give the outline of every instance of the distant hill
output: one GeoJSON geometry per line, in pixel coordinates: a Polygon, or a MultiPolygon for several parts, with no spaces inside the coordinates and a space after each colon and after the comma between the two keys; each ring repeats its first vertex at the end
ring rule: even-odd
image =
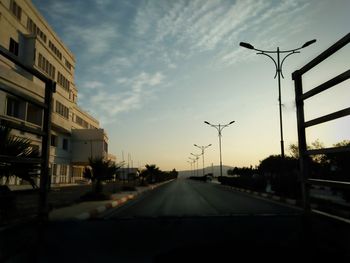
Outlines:
{"type": "MultiPolygon", "coordinates": [[[[220,166],[215,166],[211,167],[211,166],[205,168],[205,173],[214,173],[214,175],[215,177],[220,176],[220,166]]],[[[188,177],[193,175],[193,171],[187,170],[182,170],[184,171],[179,171],[179,177],[188,177]]],[[[232,169],[234,168],[231,166],[227,166],[223,165],[222,169],[223,171],[223,175],[227,175],[227,170],[232,169]]],[[[198,171],[198,175],[202,176],[202,169],[199,169],[198,171]]],[[[195,175],[197,175],[196,170],[195,171],[195,175]]]]}

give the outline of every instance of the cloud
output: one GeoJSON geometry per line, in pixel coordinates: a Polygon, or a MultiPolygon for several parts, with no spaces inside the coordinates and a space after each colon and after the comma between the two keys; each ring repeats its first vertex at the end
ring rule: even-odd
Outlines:
{"type": "Polygon", "coordinates": [[[238,0],[234,2],[221,0],[200,1],[202,0],[184,1],[161,2],[149,1],[140,6],[134,20],[134,26],[139,36],[149,36],[149,49],[151,54],[157,54],[157,58],[168,65],[183,63],[187,59],[205,52],[214,52],[217,65],[221,60],[222,66],[228,66],[239,61],[236,56],[240,52],[235,50],[243,36],[249,36],[252,42],[270,46],[276,43],[275,32],[282,32],[294,20],[293,30],[288,32],[287,36],[301,31],[305,24],[304,11],[311,5],[300,0],[289,0],[278,2],[259,0],[238,0]],[[228,57],[235,57],[232,62],[228,63],[228,57]]]}
{"type": "Polygon", "coordinates": [[[99,7],[104,7],[111,3],[111,0],[95,0],[96,5],[99,7]]]}
{"type": "Polygon", "coordinates": [[[95,114],[100,117],[103,124],[109,123],[113,121],[115,116],[121,113],[141,108],[149,101],[151,95],[156,91],[152,88],[164,84],[165,77],[162,72],[157,72],[153,74],[142,72],[131,78],[124,78],[116,79],[116,83],[125,87],[127,87],[127,89],[123,91],[115,92],[115,87],[107,89],[110,85],[94,82],[86,83],[85,86],[95,90],[89,96],[85,95],[84,98],[83,106],[90,109],[97,109],[95,114]]]}
{"type": "Polygon", "coordinates": [[[101,82],[97,81],[89,81],[91,82],[86,82],[83,84],[83,88],[85,88],[93,90],[100,88],[103,88],[104,86],[105,85],[101,82]]]}
{"type": "MultiPolygon", "coordinates": [[[[71,1],[65,0],[59,1],[47,0],[45,6],[47,14],[58,21],[63,39],[77,54],[77,61],[81,64],[77,73],[78,84],[84,96],[81,100],[88,108],[95,107],[100,116],[112,116],[142,107],[147,100],[155,91],[156,86],[166,87],[165,74],[186,69],[193,66],[219,69],[252,59],[256,59],[254,52],[248,52],[237,44],[241,41],[246,41],[264,49],[275,48],[276,43],[284,39],[276,39],[289,25],[293,21],[292,29],[286,32],[286,38],[291,37],[302,30],[306,23],[305,12],[311,5],[303,0],[268,1],[264,0],[216,0],[138,1],[134,2],[103,0],[89,1],[81,0],[71,1]],[[83,16],[76,15],[83,13],[83,16]]],[[[178,76],[184,78],[190,71],[178,76]]],[[[168,84],[172,80],[167,79],[168,84]]]]}
{"type": "Polygon", "coordinates": [[[80,46],[84,48],[85,56],[95,56],[104,54],[108,53],[119,36],[117,28],[115,25],[108,23],[99,24],[88,26],[71,25],[65,29],[64,34],[69,43],[80,46]]]}

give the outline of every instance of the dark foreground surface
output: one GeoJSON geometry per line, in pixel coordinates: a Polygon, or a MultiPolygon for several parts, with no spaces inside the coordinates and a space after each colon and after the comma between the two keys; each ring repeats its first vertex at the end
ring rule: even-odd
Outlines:
{"type": "Polygon", "coordinates": [[[327,259],[338,262],[350,262],[350,233],[348,225],[316,216],[305,220],[297,210],[229,191],[217,185],[177,180],[154,191],[114,211],[110,211],[97,220],[81,222],[52,222],[45,226],[29,225],[6,232],[7,243],[2,243],[1,248],[12,252],[12,259],[6,262],[190,262],[230,262],[254,259],[275,262],[327,259]],[[14,250],[16,242],[23,243],[22,249],[14,250]]]}

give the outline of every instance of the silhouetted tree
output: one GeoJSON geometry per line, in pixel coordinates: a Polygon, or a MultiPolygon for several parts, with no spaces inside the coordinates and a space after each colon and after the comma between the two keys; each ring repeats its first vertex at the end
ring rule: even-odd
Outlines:
{"type": "Polygon", "coordinates": [[[147,183],[157,183],[177,178],[178,174],[178,173],[175,168],[172,171],[168,172],[162,171],[155,165],[154,164],[150,165],[146,164],[144,169],[143,169],[139,175],[141,179],[141,185],[145,185],[147,183]]]}
{"type": "MultiPolygon", "coordinates": [[[[299,159],[299,149],[298,144],[290,144],[289,146],[289,150],[291,154],[291,157],[298,159],[299,159]]],[[[322,149],[324,148],[324,144],[317,139],[309,145],[307,145],[307,149],[309,150],[316,149],[322,149]]],[[[322,163],[324,160],[325,155],[319,154],[321,155],[315,155],[311,157],[312,161],[318,163],[322,163]]]]}
{"type": "Polygon", "coordinates": [[[99,194],[102,192],[102,182],[104,181],[113,179],[117,171],[121,166],[116,166],[112,161],[108,160],[104,160],[103,157],[98,157],[94,158],[89,158],[89,166],[84,169],[83,173],[83,177],[92,181],[92,189],[94,193],[99,194]]]}
{"type": "Polygon", "coordinates": [[[266,175],[269,179],[271,184],[271,189],[279,195],[292,197],[294,198],[300,195],[300,182],[298,177],[299,173],[298,172],[299,168],[298,161],[296,158],[285,156],[287,157],[283,158],[279,155],[271,155],[260,162],[259,168],[259,172],[266,175]]]}
{"type": "Polygon", "coordinates": [[[264,191],[266,188],[266,179],[263,174],[259,173],[259,171],[251,166],[249,167],[234,167],[233,169],[229,169],[226,173],[230,176],[228,177],[219,177],[218,180],[223,184],[225,184],[241,188],[250,189],[256,191],[264,191]]]}
{"type": "MultiPolygon", "coordinates": [[[[38,158],[40,155],[39,150],[31,145],[31,141],[29,139],[23,138],[17,136],[11,135],[11,129],[7,127],[0,126],[0,155],[10,156],[14,158],[22,157],[20,158],[38,158]]],[[[30,163],[13,163],[4,161],[0,161],[0,178],[6,178],[6,184],[12,176],[17,177],[21,179],[30,183],[33,188],[37,188],[35,180],[39,175],[40,164],[30,163]]]]}
{"type": "Polygon", "coordinates": [[[148,174],[147,178],[149,183],[155,183],[157,181],[157,177],[161,174],[161,170],[154,164],[150,165],[146,164],[145,166],[148,174]]]}

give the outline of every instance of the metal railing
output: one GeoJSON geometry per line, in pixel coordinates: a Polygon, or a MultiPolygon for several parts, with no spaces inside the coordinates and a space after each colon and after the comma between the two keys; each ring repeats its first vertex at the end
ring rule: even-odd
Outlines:
{"type": "Polygon", "coordinates": [[[304,108],[304,101],[349,79],[350,77],[350,69],[314,88],[304,93],[303,92],[303,83],[302,78],[304,74],[331,56],[350,42],[350,33],[349,33],[300,69],[295,71],[292,75],[295,86],[295,95],[297,116],[298,138],[302,189],[303,203],[304,212],[310,212],[310,193],[309,189],[311,185],[318,185],[350,189],[350,183],[338,181],[329,180],[313,179],[309,178],[310,173],[310,169],[309,165],[310,161],[310,156],[321,154],[335,153],[350,152],[350,147],[348,146],[308,150],[306,140],[306,128],[324,123],[333,120],[350,115],[350,107],[307,121],[305,121],[304,108]]]}
{"type": "Polygon", "coordinates": [[[40,177],[39,200],[39,206],[38,215],[41,220],[47,220],[48,216],[48,197],[47,199],[49,184],[49,160],[50,142],[51,122],[52,100],[53,94],[56,89],[56,83],[52,80],[34,68],[25,65],[15,56],[7,50],[0,45],[0,55],[13,63],[17,66],[36,77],[45,83],[45,92],[44,103],[24,93],[12,89],[4,85],[0,85],[0,90],[29,103],[33,104],[43,110],[44,117],[41,129],[36,129],[2,116],[0,116],[0,125],[39,136],[41,137],[42,150],[40,158],[35,158],[27,159],[3,155],[0,156],[0,161],[8,163],[23,163],[28,162],[40,164],[40,177]]]}

